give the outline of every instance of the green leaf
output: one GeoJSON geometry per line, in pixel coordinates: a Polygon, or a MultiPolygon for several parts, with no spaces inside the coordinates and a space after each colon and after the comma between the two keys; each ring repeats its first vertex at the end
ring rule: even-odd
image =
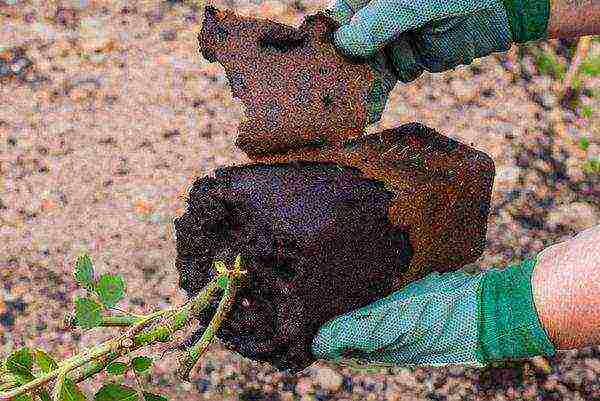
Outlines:
{"type": "Polygon", "coordinates": [[[600,158],[589,158],[582,166],[583,171],[589,174],[600,174],[600,158]]]}
{"type": "Polygon", "coordinates": [[[584,137],[579,140],[579,145],[580,149],[584,150],[585,151],[588,149],[589,145],[589,141],[588,139],[584,137]]]}
{"type": "Polygon", "coordinates": [[[89,329],[100,326],[102,322],[102,317],[101,312],[102,306],[93,300],[88,298],[78,297],[75,301],[75,314],[77,322],[77,325],[85,329],[89,329]]]}
{"type": "Polygon", "coordinates": [[[58,364],[52,357],[42,350],[37,347],[34,351],[35,360],[38,366],[39,366],[43,373],[48,373],[58,368],[58,364]]]}
{"type": "Polygon", "coordinates": [[[121,362],[112,362],[106,367],[106,371],[111,374],[116,375],[121,375],[125,373],[128,368],[128,364],[121,362]]]}
{"type": "Polygon", "coordinates": [[[214,263],[215,268],[219,274],[224,273],[225,273],[227,269],[224,261],[220,260],[216,261],[214,263]]]}
{"type": "Polygon", "coordinates": [[[137,373],[142,373],[148,369],[152,364],[152,359],[148,357],[136,357],[132,359],[132,365],[134,369],[137,373]]]}
{"type": "Polygon", "coordinates": [[[584,61],[579,68],[579,71],[587,75],[595,77],[600,75],[600,56],[594,56],[596,57],[591,57],[584,61]]]}
{"type": "Polygon", "coordinates": [[[125,296],[125,284],[121,276],[109,274],[103,274],[100,278],[95,289],[100,298],[101,302],[108,307],[113,307],[125,296]]]}
{"type": "Polygon", "coordinates": [[[92,263],[90,258],[88,254],[83,254],[77,259],[76,266],[74,270],[74,277],[77,283],[81,285],[81,286],[90,290],[93,290],[95,282],[94,277],[94,271],[92,263]]]}
{"type": "Polygon", "coordinates": [[[94,401],[132,401],[137,400],[137,395],[136,390],[130,387],[125,386],[112,383],[107,383],[95,394],[94,401]]]}
{"type": "Polygon", "coordinates": [[[47,390],[42,390],[38,395],[41,400],[42,401],[52,401],[52,400],[47,390]]]}
{"type": "Polygon", "coordinates": [[[13,398],[14,401],[33,401],[32,396],[29,394],[22,394],[13,398]]]}
{"type": "Polygon", "coordinates": [[[566,66],[562,64],[555,54],[551,52],[547,52],[540,49],[535,52],[535,63],[537,67],[540,74],[547,75],[551,76],[557,79],[562,79],[566,71],[566,66]]]}
{"type": "Polygon", "coordinates": [[[581,113],[582,117],[589,119],[593,117],[594,113],[594,109],[590,106],[588,105],[584,105],[583,107],[582,105],[581,113]]]}
{"type": "Polygon", "coordinates": [[[86,401],[85,395],[71,379],[67,377],[65,377],[61,387],[60,392],[59,401],[86,401]]]}
{"type": "Polygon", "coordinates": [[[167,397],[163,396],[164,395],[155,394],[147,392],[143,392],[144,397],[144,401],[167,401],[167,397]]]}
{"type": "Polygon", "coordinates": [[[229,279],[226,275],[222,275],[218,277],[217,282],[218,286],[222,289],[225,290],[227,286],[229,279]]]}
{"type": "Polygon", "coordinates": [[[22,376],[27,377],[32,375],[33,360],[33,356],[31,351],[28,347],[24,347],[11,354],[7,359],[6,363],[6,367],[9,372],[21,377],[22,376]]]}

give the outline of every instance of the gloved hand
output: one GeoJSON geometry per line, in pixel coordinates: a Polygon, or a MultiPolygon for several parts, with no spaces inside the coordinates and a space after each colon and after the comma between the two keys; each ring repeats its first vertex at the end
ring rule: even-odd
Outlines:
{"type": "Polygon", "coordinates": [[[318,358],[340,361],[342,357],[370,363],[376,362],[397,365],[428,365],[433,366],[456,364],[483,366],[492,361],[555,354],[555,349],[540,323],[533,301],[530,278],[536,261],[527,260],[522,263],[502,270],[494,269],[474,275],[459,271],[440,274],[435,272],[386,297],[355,311],[347,313],[329,321],[320,328],[312,343],[312,352],[318,358]]]}
{"type": "Polygon", "coordinates": [[[325,12],[345,25],[335,32],[334,39],[336,46],[347,55],[368,57],[385,47],[399,80],[406,82],[416,79],[424,69],[430,72],[440,72],[471,63],[473,59],[509,49],[513,43],[519,43],[546,38],[549,15],[549,0],[418,0],[333,0],[325,12]]]}

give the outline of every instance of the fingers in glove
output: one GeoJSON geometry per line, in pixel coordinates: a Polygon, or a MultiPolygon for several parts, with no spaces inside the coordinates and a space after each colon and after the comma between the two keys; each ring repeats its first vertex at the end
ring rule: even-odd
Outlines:
{"type": "Polygon", "coordinates": [[[338,29],[334,35],[335,44],[341,51],[349,55],[359,57],[368,57],[395,39],[403,32],[413,30],[428,22],[428,16],[421,12],[419,8],[410,3],[394,0],[373,0],[356,12],[351,18],[349,22],[338,29]]]}
{"type": "Polygon", "coordinates": [[[341,25],[347,24],[355,13],[366,5],[367,5],[370,0],[332,0],[324,11],[328,15],[333,18],[341,25]]]}
{"type": "Polygon", "coordinates": [[[409,34],[402,34],[393,42],[385,48],[387,56],[393,68],[394,73],[398,79],[404,83],[408,83],[413,81],[422,75],[424,69],[418,62],[413,48],[410,43],[411,38],[409,34]]]}
{"type": "Polygon", "coordinates": [[[494,10],[484,9],[468,15],[445,18],[426,25],[416,32],[411,43],[415,51],[417,62],[426,70],[433,73],[446,71],[462,65],[470,65],[475,58],[486,56],[492,53],[505,51],[510,48],[510,33],[506,24],[502,24],[497,21],[498,15],[494,10]],[[503,30],[498,27],[507,27],[503,30]]]}

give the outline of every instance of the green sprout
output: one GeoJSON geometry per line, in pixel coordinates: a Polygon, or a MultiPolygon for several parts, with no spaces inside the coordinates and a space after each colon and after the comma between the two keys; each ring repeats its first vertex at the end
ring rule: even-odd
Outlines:
{"type": "Polygon", "coordinates": [[[600,157],[589,158],[582,166],[583,171],[591,175],[600,175],[600,157]]]}
{"type": "Polygon", "coordinates": [[[600,56],[595,56],[589,58],[583,62],[579,68],[579,71],[584,74],[589,76],[596,77],[600,75],[600,56]]]}
{"type": "Polygon", "coordinates": [[[112,376],[120,376],[132,372],[136,378],[139,387],[134,388],[108,381],[95,394],[94,401],[166,401],[166,397],[145,391],[137,375],[149,373],[153,359],[143,356],[129,357],[132,352],[159,342],[171,342],[173,333],[186,328],[199,313],[208,306],[210,300],[221,288],[224,292],[216,313],[199,341],[189,349],[181,360],[178,376],[184,380],[189,380],[189,375],[201,356],[207,349],[232,305],[240,276],[248,272],[241,270],[241,255],[237,255],[233,269],[229,270],[222,261],[215,262],[218,274],[192,299],[180,306],[161,310],[145,315],[127,313],[105,317],[104,310],[118,310],[115,305],[125,297],[125,281],[118,275],[104,274],[96,278],[89,255],[83,254],[78,258],[73,274],[76,282],[87,291],[87,297],[76,297],[74,314],[66,314],[65,322],[68,327],[77,326],[85,330],[97,327],[112,327],[127,328],[124,333],[59,362],[43,350],[24,347],[10,354],[5,361],[0,361],[0,401],[31,401],[39,399],[43,401],[85,401],[86,397],[77,384],[103,371],[112,376]],[[52,380],[54,384],[50,393],[47,387],[52,380]],[[118,360],[127,355],[127,362],[118,360]]]}
{"type": "Polygon", "coordinates": [[[567,67],[563,64],[560,61],[557,57],[553,52],[535,48],[534,53],[535,64],[540,74],[550,76],[556,79],[563,79],[567,71],[567,67]]]}
{"type": "Polygon", "coordinates": [[[589,139],[582,137],[579,141],[579,148],[583,150],[583,151],[587,151],[587,150],[589,147],[589,139]]]}

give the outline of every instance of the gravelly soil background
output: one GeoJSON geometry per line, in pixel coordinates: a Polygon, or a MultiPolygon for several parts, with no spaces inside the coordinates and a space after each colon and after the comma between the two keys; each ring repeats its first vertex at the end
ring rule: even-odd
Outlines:
{"type": "MultiPolygon", "coordinates": [[[[65,311],[72,309],[72,297],[79,293],[70,275],[78,252],[87,251],[100,272],[114,271],[123,275],[128,283],[128,297],[119,306],[139,313],[185,301],[174,270],[175,244],[171,220],[184,212],[184,197],[193,180],[219,166],[247,162],[245,155],[231,145],[243,108],[231,98],[221,66],[209,64],[198,56],[194,30],[200,22],[201,11],[177,1],[5,1],[0,1],[0,55],[16,54],[21,62],[0,70],[0,357],[5,357],[11,348],[25,345],[45,348],[59,359],[108,337],[109,331],[69,332],[59,326],[65,311]]],[[[477,265],[500,267],[533,255],[547,247],[600,222],[599,174],[581,169],[586,159],[600,155],[600,131],[596,113],[583,119],[579,110],[562,108],[552,90],[558,82],[538,72],[527,46],[504,53],[443,74],[425,74],[413,84],[396,86],[382,120],[370,132],[416,120],[492,155],[497,170],[486,252],[477,265]],[[566,121],[566,135],[555,134],[553,121],[560,117],[566,121]],[[590,140],[587,149],[575,145],[582,137],[590,140]]],[[[150,386],[173,400],[196,399],[229,400],[456,400],[461,399],[600,400],[600,347],[562,352],[547,362],[539,359],[499,365],[481,370],[459,367],[433,369],[400,367],[377,373],[357,373],[322,360],[294,378],[227,351],[217,339],[203,361],[193,383],[183,384],[173,377],[176,357],[169,353],[157,364],[150,386]]],[[[217,6],[297,25],[304,16],[324,7],[326,3],[300,0],[293,2],[267,2],[215,1],[217,6]]],[[[580,104],[598,111],[598,77],[582,76],[580,104]]],[[[551,41],[534,45],[558,53],[560,63],[567,64],[571,56],[563,42],[551,41]]],[[[91,395],[102,381],[95,379],[82,386],[91,395]]],[[[600,50],[597,41],[590,52],[597,55],[600,50]]]]}

